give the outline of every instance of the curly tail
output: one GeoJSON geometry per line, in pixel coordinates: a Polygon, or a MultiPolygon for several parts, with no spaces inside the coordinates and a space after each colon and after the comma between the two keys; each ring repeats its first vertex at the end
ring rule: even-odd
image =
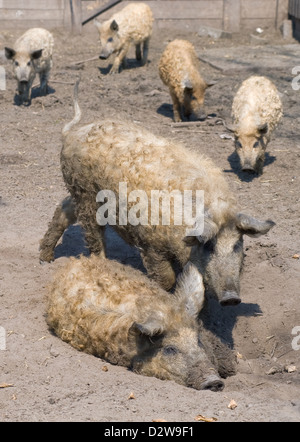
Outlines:
{"type": "Polygon", "coordinates": [[[74,106],[74,117],[72,121],[66,124],[62,130],[62,135],[66,137],[67,134],[73,126],[80,122],[81,117],[82,115],[81,110],[78,103],[78,88],[81,78],[79,78],[76,82],[74,88],[73,100],[74,106]]]}

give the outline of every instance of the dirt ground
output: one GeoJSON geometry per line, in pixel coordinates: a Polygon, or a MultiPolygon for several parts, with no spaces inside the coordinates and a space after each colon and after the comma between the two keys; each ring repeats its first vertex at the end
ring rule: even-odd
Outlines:
{"type": "MultiPolygon", "coordinates": [[[[40,98],[38,86],[34,90],[32,104],[28,107],[14,105],[15,84],[8,64],[0,59],[6,70],[7,89],[0,92],[0,245],[0,330],[2,338],[0,352],[0,421],[103,421],[150,422],[155,419],[177,422],[192,422],[200,414],[221,421],[300,421],[300,341],[291,331],[300,324],[299,297],[299,222],[300,92],[292,89],[292,69],[297,62],[292,61],[289,69],[266,70],[265,74],[274,81],[280,91],[284,107],[284,117],[269,147],[263,175],[259,177],[241,174],[231,139],[221,138],[226,131],[223,125],[216,124],[219,116],[230,122],[230,110],[234,93],[249,73],[241,71],[227,75],[207,64],[201,63],[202,76],[218,82],[206,95],[207,111],[212,117],[196,127],[176,128],[172,126],[172,109],[170,95],[158,76],[158,60],[165,45],[174,38],[184,38],[193,42],[198,52],[218,47],[230,48],[243,44],[246,49],[251,47],[249,35],[217,40],[174,29],[155,30],[151,41],[148,66],[139,67],[130,52],[129,68],[118,75],[107,75],[110,62],[97,59],[76,67],[70,63],[96,56],[99,52],[96,29],[90,27],[80,36],[72,37],[60,30],[54,31],[55,42],[54,65],[51,76],[49,95],[40,98]],[[276,225],[267,235],[256,239],[245,238],[245,260],[241,283],[242,304],[218,310],[226,322],[229,339],[239,357],[239,374],[226,380],[223,392],[198,391],[169,382],[141,376],[92,356],[80,353],[48,331],[45,319],[45,305],[47,286],[56,270],[68,257],[87,252],[79,225],[70,227],[56,249],[54,263],[41,265],[39,261],[39,242],[46,230],[56,205],[66,194],[60,170],[61,128],[73,117],[72,90],[79,74],[81,78],[79,97],[84,123],[105,117],[119,117],[135,121],[155,133],[181,142],[211,157],[224,172],[239,202],[241,210],[254,216],[275,221],[276,225]],[[234,410],[227,407],[232,399],[238,404],[234,410]],[[128,399],[132,391],[135,399],[128,399]]],[[[110,257],[135,266],[141,266],[139,256],[109,232],[110,257]]],[[[0,50],[12,44],[22,31],[1,31],[0,36],[0,50]]],[[[286,44],[279,34],[268,34],[269,44],[286,44]]]]}

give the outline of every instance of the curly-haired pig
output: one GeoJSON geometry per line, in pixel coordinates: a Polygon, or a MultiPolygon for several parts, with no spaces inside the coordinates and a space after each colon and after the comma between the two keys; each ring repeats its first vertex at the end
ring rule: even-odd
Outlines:
{"type": "Polygon", "coordinates": [[[236,151],[240,159],[241,167],[243,171],[253,172],[261,174],[263,169],[266,148],[270,140],[272,133],[282,118],[283,112],[282,103],[276,87],[268,78],[259,76],[252,76],[246,80],[242,84],[234,98],[232,107],[233,125],[230,129],[235,133],[235,143],[236,151]]]}
{"type": "Polygon", "coordinates": [[[22,36],[18,38],[14,45],[14,48],[5,47],[5,54],[7,59],[12,60],[14,76],[17,80],[19,97],[23,103],[25,102],[30,103],[31,97],[31,91],[33,82],[37,73],[39,74],[40,82],[40,94],[44,96],[47,92],[47,85],[50,72],[52,65],[52,57],[54,42],[52,34],[44,28],[32,28],[25,32],[22,36]]]}
{"type": "Polygon", "coordinates": [[[128,218],[119,221],[119,206],[115,205],[115,221],[108,224],[129,244],[139,249],[149,277],[153,278],[166,290],[171,289],[176,279],[174,268],[182,268],[191,259],[197,266],[203,276],[207,290],[224,305],[233,305],[240,302],[240,276],[243,260],[243,235],[258,236],[266,233],[276,224],[270,220],[262,221],[238,212],[236,201],[221,170],[214,165],[212,161],[199,153],[171,140],[155,135],[139,125],[126,121],[102,120],[76,127],[75,124],[80,121],[80,110],[75,93],[75,118],[63,129],[63,145],[61,153],[61,167],[66,186],[71,195],[57,209],[46,233],[40,244],[40,259],[46,261],[53,259],[54,247],[68,225],[78,219],[84,229],[86,241],[91,252],[105,256],[105,225],[109,221],[105,218],[99,222],[98,214],[106,208],[102,192],[113,195],[115,203],[120,200],[122,193],[121,183],[125,183],[128,195],[135,195],[137,190],[144,195],[139,202],[139,212],[143,220],[128,221],[134,199],[128,206],[128,218]],[[199,190],[204,196],[203,205],[199,204],[199,213],[192,219],[181,218],[178,223],[178,213],[171,209],[168,223],[152,221],[152,196],[155,189],[166,195],[176,195],[180,197],[187,191],[195,196],[199,190]]]}
{"type": "Polygon", "coordinates": [[[136,59],[144,65],[147,61],[148,55],[149,43],[152,32],[153,18],[152,12],[149,6],[143,3],[131,3],[126,6],[120,11],[116,13],[108,20],[102,23],[96,21],[95,23],[98,29],[101,47],[100,59],[106,59],[115,53],[115,57],[110,73],[118,73],[120,65],[126,68],[126,56],[131,45],[135,45],[136,51],[136,59]]]}
{"type": "Polygon", "coordinates": [[[175,122],[181,122],[183,114],[187,118],[193,116],[199,119],[206,119],[206,114],[204,106],[205,93],[206,89],[215,83],[207,83],[202,77],[199,71],[199,61],[194,46],[189,41],[176,39],[168,44],[161,57],[159,63],[159,74],[162,81],[169,89],[173,104],[173,113],[175,122]]]}
{"type": "MultiPolygon", "coordinates": [[[[197,317],[203,306],[204,300],[204,288],[201,276],[196,267],[188,263],[179,277],[175,293],[171,295],[141,272],[131,267],[94,255],[90,257],[72,258],[58,271],[50,287],[48,298],[47,321],[49,325],[61,339],[69,343],[77,349],[102,358],[113,364],[129,367],[135,372],[143,375],[152,376],[165,380],[172,380],[180,384],[198,389],[208,389],[214,391],[223,390],[224,384],[218,373],[218,355],[214,355],[212,362],[206,354],[205,347],[211,347],[211,343],[199,329],[197,317]]],[[[223,378],[232,374],[232,364],[228,363],[229,373],[224,372],[224,354],[221,362],[223,378]]]]}

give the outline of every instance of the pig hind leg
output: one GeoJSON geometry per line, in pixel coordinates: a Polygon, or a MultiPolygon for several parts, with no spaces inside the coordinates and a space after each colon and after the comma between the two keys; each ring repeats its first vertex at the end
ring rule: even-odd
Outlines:
{"type": "Polygon", "coordinates": [[[143,46],[143,50],[142,65],[145,65],[147,62],[148,57],[149,45],[150,38],[148,38],[144,41],[143,46]]]}
{"type": "Polygon", "coordinates": [[[105,226],[101,226],[97,223],[96,219],[96,215],[98,207],[96,200],[89,198],[89,194],[83,193],[78,200],[76,197],[76,206],[77,216],[78,220],[83,228],[85,233],[85,239],[90,252],[101,256],[105,258],[105,240],[104,236],[105,230],[105,226]]]}
{"type": "Polygon", "coordinates": [[[170,290],[174,285],[176,280],[176,276],[173,268],[171,262],[156,252],[151,250],[144,254],[141,254],[144,266],[146,268],[148,276],[156,281],[160,286],[166,290],[170,290]]]}
{"type": "Polygon", "coordinates": [[[56,209],[53,216],[52,220],[49,225],[48,229],[43,238],[40,242],[40,262],[51,262],[54,258],[54,250],[57,243],[62,235],[69,225],[76,223],[75,207],[73,201],[71,197],[66,197],[62,202],[56,209]]]}

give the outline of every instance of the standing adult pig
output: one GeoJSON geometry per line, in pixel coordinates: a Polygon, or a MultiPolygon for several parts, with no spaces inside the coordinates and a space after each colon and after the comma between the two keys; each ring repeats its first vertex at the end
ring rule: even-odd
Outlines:
{"type": "Polygon", "coordinates": [[[252,76],[246,80],[242,84],[233,100],[232,113],[234,123],[231,129],[235,135],[235,143],[236,151],[240,159],[241,167],[243,171],[253,172],[258,174],[262,174],[265,157],[266,148],[270,140],[272,133],[281,119],[283,114],[282,104],[276,87],[267,77],[252,76]]]}
{"type": "Polygon", "coordinates": [[[180,122],[183,116],[189,119],[193,114],[198,119],[206,119],[206,114],[204,106],[205,92],[207,88],[213,85],[213,83],[207,83],[201,76],[199,70],[199,61],[194,47],[189,41],[176,39],[168,44],[161,57],[159,63],[159,74],[162,81],[169,89],[173,104],[173,112],[175,122],[180,122]]]}
{"type": "Polygon", "coordinates": [[[32,28],[25,32],[15,43],[13,49],[5,46],[5,55],[8,60],[12,60],[13,66],[13,70],[18,86],[18,91],[22,103],[30,103],[31,97],[32,85],[36,75],[38,72],[40,80],[40,94],[44,96],[47,92],[49,75],[52,67],[52,58],[54,43],[53,35],[45,29],[41,28],[32,28]]]}
{"type": "Polygon", "coordinates": [[[177,279],[173,266],[182,268],[190,260],[195,263],[203,276],[206,287],[211,294],[218,299],[222,305],[234,305],[240,303],[240,273],[243,261],[243,235],[257,236],[265,234],[275,225],[271,220],[262,221],[238,212],[236,202],[222,173],[211,160],[198,153],[170,140],[155,135],[144,128],[127,121],[98,120],[93,123],[75,127],[81,120],[81,112],[77,98],[78,86],[77,82],[74,95],[75,111],[74,119],[65,125],[63,132],[63,147],[61,153],[61,166],[65,184],[71,195],[57,209],[46,233],[40,243],[40,261],[50,261],[53,257],[54,247],[66,228],[77,219],[84,228],[86,241],[91,252],[104,257],[106,253],[105,225],[108,221],[104,214],[104,225],[97,217],[103,195],[98,200],[98,192],[103,190],[114,196],[115,203],[120,200],[121,191],[120,184],[125,182],[128,194],[141,189],[145,198],[140,198],[139,209],[141,216],[147,216],[147,220],[142,222],[119,220],[119,207],[115,206],[116,216],[110,225],[127,243],[139,249],[149,277],[153,278],[166,290],[171,289],[177,279]],[[195,194],[199,190],[204,192],[204,206],[194,221],[182,217],[180,222],[174,220],[178,213],[172,210],[169,201],[170,217],[168,223],[152,221],[152,203],[150,210],[149,203],[154,188],[166,195],[183,194],[187,190],[195,194]]]}
{"type": "Polygon", "coordinates": [[[47,322],[59,337],[77,349],[105,359],[113,364],[129,367],[135,372],[143,375],[152,376],[165,380],[173,380],[178,383],[198,389],[222,390],[224,386],[216,368],[209,359],[204,349],[207,342],[200,343],[201,333],[199,337],[197,316],[204,304],[204,289],[201,275],[191,263],[186,266],[178,280],[178,285],[174,294],[167,293],[156,283],[137,270],[114,261],[93,255],[89,258],[71,259],[56,275],[50,288],[47,311],[47,322]]]}
{"type": "Polygon", "coordinates": [[[146,64],[148,56],[149,43],[152,32],[153,18],[152,11],[148,5],[141,3],[132,3],[123,8],[120,12],[115,13],[111,18],[103,23],[95,22],[98,29],[102,49],[99,58],[104,59],[109,58],[112,54],[116,54],[110,73],[117,73],[121,64],[126,68],[126,56],[131,45],[135,45],[136,51],[136,58],[142,65],[146,64]]]}

